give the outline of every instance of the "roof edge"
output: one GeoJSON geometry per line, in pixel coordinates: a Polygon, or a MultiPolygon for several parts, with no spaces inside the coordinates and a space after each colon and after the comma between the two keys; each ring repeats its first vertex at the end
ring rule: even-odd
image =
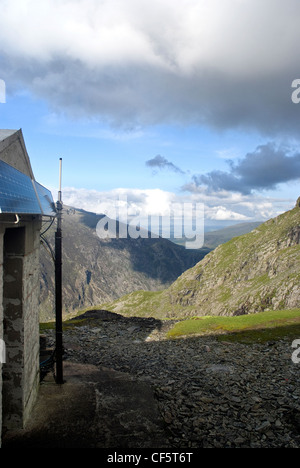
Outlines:
{"type": "MultiPolygon", "coordinates": [[[[23,159],[24,167],[26,168],[26,175],[28,175],[31,179],[35,180],[28,153],[26,147],[23,135],[22,129],[17,130],[0,130],[0,159],[7,163],[12,165],[10,161],[1,158],[1,153],[3,153],[13,144],[18,141],[21,147],[23,155],[23,159]],[[2,140],[1,137],[5,137],[2,140]]],[[[25,172],[15,165],[12,166],[24,173],[25,172]]]]}

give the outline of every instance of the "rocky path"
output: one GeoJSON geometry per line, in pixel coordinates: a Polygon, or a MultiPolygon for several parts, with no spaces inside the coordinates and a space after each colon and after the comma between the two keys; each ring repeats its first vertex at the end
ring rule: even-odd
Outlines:
{"type": "MultiPolygon", "coordinates": [[[[170,322],[163,323],[153,319],[124,318],[115,314],[100,313],[84,326],[76,325],[64,332],[65,359],[69,361],[114,369],[119,372],[129,374],[136,379],[152,386],[155,390],[158,408],[165,425],[169,439],[170,447],[208,448],[212,447],[225,448],[247,447],[252,448],[300,448],[300,365],[292,362],[292,349],[290,340],[284,340],[263,344],[247,345],[218,341],[215,336],[170,340],[165,339],[165,331],[170,326],[170,322]]],[[[50,342],[54,339],[49,330],[46,337],[50,342]]]]}

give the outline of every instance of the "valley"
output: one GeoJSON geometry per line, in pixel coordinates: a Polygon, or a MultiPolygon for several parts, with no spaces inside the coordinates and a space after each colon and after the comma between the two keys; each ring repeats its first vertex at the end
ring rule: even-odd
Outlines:
{"type": "MultiPolygon", "coordinates": [[[[188,250],[170,240],[162,238],[114,239],[99,239],[96,232],[96,227],[101,215],[65,206],[63,212],[63,220],[62,224],[63,232],[63,316],[73,314],[80,310],[103,303],[109,303],[135,291],[145,291],[145,295],[162,290],[169,286],[184,272],[195,265],[201,260],[214,248],[242,232],[247,232],[261,223],[250,224],[245,223],[205,234],[205,245],[200,250],[188,250]]],[[[44,241],[41,250],[41,270],[40,317],[41,321],[54,320],[54,264],[48,247],[44,241]]],[[[55,223],[50,227],[45,223],[45,240],[53,250],[54,242],[55,223]]]]}
{"type": "Polygon", "coordinates": [[[185,272],[166,289],[152,293],[141,291],[136,291],[109,303],[103,303],[102,307],[114,312],[135,316],[151,316],[157,318],[187,318],[195,316],[236,316],[261,312],[267,310],[275,310],[299,308],[300,302],[300,208],[298,200],[296,206],[291,210],[260,225],[250,232],[241,236],[235,237],[211,251],[198,263],[193,267],[185,272]]]}

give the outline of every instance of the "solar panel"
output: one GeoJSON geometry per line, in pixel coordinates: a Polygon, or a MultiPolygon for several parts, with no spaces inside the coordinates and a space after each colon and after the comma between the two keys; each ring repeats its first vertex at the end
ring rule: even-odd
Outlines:
{"type": "Polygon", "coordinates": [[[55,205],[52,196],[51,192],[46,188],[37,182],[35,180],[34,182],[40,202],[43,214],[49,216],[55,216],[56,214],[55,205]]]}
{"type": "Polygon", "coordinates": [[[54,214],[53,205],[54,205],[51,193],[49,191],[26,175],[11,166],[3,161],[0,161],[0,213],[29,214],[39,214],[53,216],[54,214]]]}

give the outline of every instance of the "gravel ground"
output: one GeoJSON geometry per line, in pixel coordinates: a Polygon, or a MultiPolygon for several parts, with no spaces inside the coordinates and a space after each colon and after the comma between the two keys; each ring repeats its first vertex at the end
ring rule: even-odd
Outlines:
{"type": "MultiPolygon", "coordinates": [[[[165,331],[171,326],[172,322],[160,322],[154,319],[124,318],[115,314],[99,314],[86,325],[73,327],[64,332],[65,359],[74,362],[91,364],[100,367],[105,367],[129,374],[148,383],[154,388],[158,406],[169,436],[170,447],[209,448],[300,448],[300,364],[295,364],[292,360],[293,349],[291,339],[251,345],[218,341],[216,336],[211,336],[166,340],[165,331]]],[[[53,344],[53,331],[45,332],[49,345],[53,344]]]]}

